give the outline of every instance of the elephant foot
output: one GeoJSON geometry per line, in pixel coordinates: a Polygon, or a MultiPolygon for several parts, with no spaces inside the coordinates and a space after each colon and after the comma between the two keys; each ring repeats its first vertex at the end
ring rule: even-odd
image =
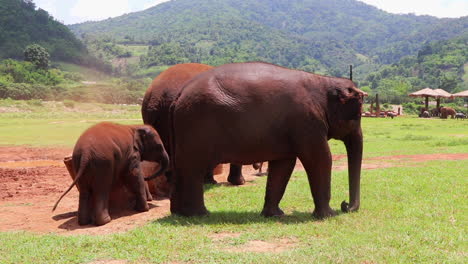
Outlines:
{"type": "Polygon", "coordinates": [[[241,175],[237,176],[233,176],[229,175],[227,179],[229,183],[231,183],[233,185],[241,185],[245,184],[245,180],[243,176],[241,175]]]}
{"type": "Polygon", "coordinates": [[[141,212],[145,212],[149,210],[149,206],[147,202],[145,201],[143,204],[139,203],[136,204],[135,209],[136,211],[141,212]]]}
{"type": "Polygon", "coordinates": [[[325,209],[318,209],[316,208],[312,214],[314,218],[319,219],[324,219],[330,217],[336,216],[337,214],[337,212],[332,209],[329,207],[325,209]]]}
{"type": "Polygon", "coordinates": [[[171,208],[171,213],[177,215],[189,217],[194,216],[205,216],[209,214],[209,211],[204,207],[199,209],[189,208],[179,208],[181,209],[175,208],[171,208]]]}
{"type": "Polygon", "coordinates": [[[214,176],[212,171],[211,171],[207,173],[204,178],[204,184],[217,184],[217,182],[214,178],[214,176]]]}
{"type": "Polygon", "coordinates": [[[279,216],[283,216],[284,214],[284,212],[278,207],[274,208],[264,208],[261,213],[262,216],[268,217],[279,216]]]}
{"type": "Polygon", "coordinates": [[[79,210],[78,213],[78,223],[80,226],[87,225],[92,223],[92,219],[90,215],[87,210],[79,210]]]}
{"type": "Polygon", "coordinates": [[[107,216],[96,217],[95,223],[97,226],[101,226],[106,224],[110,222],[111,221],[111,217],[109,215],[105,215],[107,216]]]}
{"type": "Polygon", "coordinates": [[[146,200],[148,201],[152,201],[153,199],[152,195],[150,193],[146,195],[146,200]]]}
{"type": "Polygon", "coordinates": [[[78,220],[78,224],[81,226],[87,225],[91,224],[91,219],[89,218],[85,218],[79,217],[78,220]]]}
{"type": "Polygon", "coordinates": [[[210,178],[205,178],[204,180],[204,184],[216,184],[218,183],[214,178],[208,179],[210,178]]]}

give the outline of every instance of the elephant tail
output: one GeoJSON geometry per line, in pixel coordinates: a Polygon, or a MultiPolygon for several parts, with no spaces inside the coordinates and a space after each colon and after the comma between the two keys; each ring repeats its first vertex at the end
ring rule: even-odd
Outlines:
{"type": "Polygon", "coordinates": [[[62,199],[73,187],[78,181],[79,177],[80,179],[84,172],[84,170],[86,166],[83,166],[85,162],[83,161],[85,160],[81,160],[80,168],[75,177],[74,180],[67,190],[62,194],[55,204],[52,210],[53,212],[56,209],[59,203],[62,199]]]}

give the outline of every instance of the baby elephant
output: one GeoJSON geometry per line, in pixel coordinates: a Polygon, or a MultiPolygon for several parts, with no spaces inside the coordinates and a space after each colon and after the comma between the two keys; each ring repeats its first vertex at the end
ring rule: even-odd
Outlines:
{"type": "Polygon", "coordinates": [[[150,126],[142,125],[123,125],[106,122],[102,122],[87,129],[79,138],[73,150],[72,161],[76,176],[72,184],[58,200],[53,209],[54,211],[61,199],[77,184],[79,191],[78,224],[83,225],[91,224],[93,217],[95,225],[103,225],[111,221],[109,213],[109,196],[112,186],[119,185],[125,185],[136,197],[136,211],[148,211],[147,197],[144,180],[150,180],[164,173],[169,165],[168,156],[157,131],[150,126]],[[148,178],[144,178],[141,166],[143,160],[161,163],[160,169],[148,178]]]}

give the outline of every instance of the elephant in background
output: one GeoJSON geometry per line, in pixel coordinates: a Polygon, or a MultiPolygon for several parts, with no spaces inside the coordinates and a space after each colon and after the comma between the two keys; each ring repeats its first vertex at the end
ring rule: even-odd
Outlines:
{"type": "Polygon", "coordinates": [[[424,111],[421,115],[420,117],[425,118],[430,118],[430,113],[428,111],[424,111]]]}
{"type": "Polygon", "coordinates": [[[456,113],[456,112],[453,108],[447,107],[441,107],[440,110],[440,117],[444,119],[448,118],[448,116],[451,116],[452,120],[455,117],[456,113]]]}
{"type": "Polygon", "coordinates": [[[275,216],[284,214],[279,205],[298,157],[306,170],[315,206],[313,217],[320,218],[332,216],[337,213],[330,208],[332,159],[328,143],[331,138],[342,140],[346,146],[348,159],[350,204],[343,202],[340,208],[344,211],[358,211],[360,204],[360,179],[363,145],[363,139],[361,129],[361,112],[364,93],[349,79],[330,77],[289,69],[267,63],[254,62],[226,64],[200,74],[187,83],[173,106],[173,153],[171,162],[174,173],[175,184],[171,199],[171,213],[185,216],[204,215],[208,213],[204,203],[203,192],[203,176],[205,171],[219,163],[233,162],[239,164],[250,164],[269,160],[269,168],[264,206],[262,212],[263,216],[275,216]]]}
{"type": "Polygon", "coordinates": [[[258,173],[255,174],[258,176],[267,175],[268,171],[267,169],[267,172],[264,172],[262,171],[264,162],[259,162],[257,163],[252,164],[252,165],[255,170],[258,170],[258,173]]]}
{"type": "Polygon", "coordinates": [[[103,225],[111,221],[109,213],[109,196],[114,186],[125,185],[136,197],[136,203],[135,210],[140,211],[149,211],[147,187],[144,180],[151,180],[165,172],[169,165],[169,159],[159,135],[155,129],[150,126],[142,125],[123,125],[106,122],[101,122],[87,129],[79,138],[73,150],[72,160],[75,177],[71,185],[58,200],[52,209],[55,210],[59,202],[72,188],[76,184],[79,191],[78,224],[83,225],[90,224],[94,218],[95,225],[103,225]],[[141,166],[142,160],[157,162],[162,166],[150,177],[144,178],[141,166]]]}
{"type": "Polygon", "coordinates": [[[430,113],[432,117],[438,117],[440,114],[440,110],[438,108],[434,108],[430,110],[430,113]]]}
{"type": "MultiPolygon", "coordinates": [[[[201,73],[212,69],[213,67],[208,65],[195,63],[189,63],[185,64],[179,64],[171,67],[163,72],[155,78],[147,90],[142,103],[142,117],[145,124],[153,126],[159,133],[169,155],[171,155],[171,150],[169,144],[170,133],[169,110],[172,103],[181,91],[184,84],[191,79],[201,73]]],[[[242,174],[242,165],[231,164],[228,180],[232,185],[241,185],[246,182],[242,174]]],[[[216,183],[213,177],[213,168],[208,168],[205,177],[205,183],[216,183]]]]}

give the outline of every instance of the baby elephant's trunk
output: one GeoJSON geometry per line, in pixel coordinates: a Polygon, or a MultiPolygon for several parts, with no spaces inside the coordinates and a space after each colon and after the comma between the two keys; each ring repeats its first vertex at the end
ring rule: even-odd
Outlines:
{"type": "Polygon", "coordinates": [[[169,159],[167,154],[165,153],[164,153],[161,160],[159,162],[160,166],[158,171],[155,172],[155,173],[148,177],[144,177],[145,181],[148,181],[154,179],[159,176],[163,174],[169,167],[169,159]]]}

